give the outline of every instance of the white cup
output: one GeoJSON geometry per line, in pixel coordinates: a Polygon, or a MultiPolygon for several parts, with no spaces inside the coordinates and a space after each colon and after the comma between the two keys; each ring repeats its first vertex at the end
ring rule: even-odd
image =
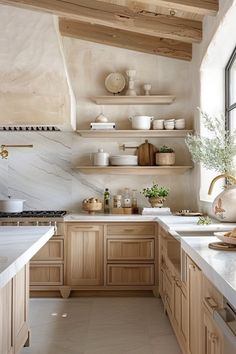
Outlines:
{"type": "Polygon", "coordinates": [[[164,120],[160,119],[156,120],[154,120],[153,123],[153,129],[156,130],[163,130],[164,128],[164,120]]]}

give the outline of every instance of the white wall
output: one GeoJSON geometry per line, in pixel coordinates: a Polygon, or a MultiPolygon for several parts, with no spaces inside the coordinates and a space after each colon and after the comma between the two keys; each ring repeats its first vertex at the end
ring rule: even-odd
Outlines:
{"type": "MultiPolygon", "coordinates": [[[[124,128],[129,128],[128,117],[133,114],[139,114],[143,113],[157,117],[184,117],[189,128],[192,124],[192,109],[191,92],[192,88],[191,73],[192,65],[188,62],[165,58],[87,42],[75,39],[63,38],[63,44],[68,70],[77,104],[77,128],[87,129],[89,125],[101,111],[117,122],[117,126],[124,128]],[[105,94],[104,81],[107,74],[113,71],[124,71],[129,68],[135,68],[137,72],[137,80],[136,85],[138,89],[146,82],[150,82],[153,87],[152,93],[172,94],[176,95],[176,102],[169,106],[148,106],[100,107],[91,102],[91,96],[105,94]]],[[[111,153],[120,153],[118,148],[121,143],[141,144],[145,139],[106,139],[85,139],[72,132],[48,133],[0,133],[0,143],[33,143],[35,147],[31,150],[18,150],[11,148],[9,160],[0,160],[0,171],[1,175],[0,190],[1,196],[11,195],[28,200],[26,204],[27,209],[79,209],[81,202],[84,198],[96,195],[101,196],[105,187],[109,187],[114,195],[124,187],[140,190],[154,181],[153,176],[89,176],[78,173],[75,168],[79,163],[90,164],[90,155],[100,147],[111,153]]],[[[13,64],[16,69],[22,60],[24,64],[24,72],[27,72],[27,90],[34,81],[34,75],[35,71],[28,56],[29,47],[33,53],[36,48],[33,44],[36,38],[31,36],[32,28],[37,38],[37,56],[39,62],[45,58],[46,65],[41,66],[44,70],[40,72],[47,81],[39,80],[38,90],[45,90],[45,97],[49,97],[46,107],[49,112],[54,105],[52,92],[62,92],[67,96],[66,83],[66,75],[62,73],[63,64],[52,18],[48,15],[36,13],[30,16],[28,11],[19,9],[7,8],[4,21],[18,24],[24,25],[24,35],[29,38],[28,42],[21,41],[21,47],[18,46],[19,56],[15,55],[13,64]],[[45,36],[46,31],[52,35],[45,36]],[[42,25],[36,26],[35,21],[42,25]]],[[[193,172],[180,176],[164,176],[155,178],[157,182],[170,188],[171,193],[166,204],[174,209],[187,208],[195,208],[196,204],[195,193],[193,186],[193,172]]],[[[176,148],[177,156],[177,164],[189,164],[190,158],[183,141],[179,139],[150,139],[157,147],[165,143],[176,148]]],[[[13,84],[8,79],[9,98],[12,91],[21,92],[22,80],[13,84]]],[[[2,100],[1,107],[5,112],[4,117],[11,120],[12,114],[8,113],[9,101],[6,94],[6,100],[2,100]]],[[[38,102],[33,102],[32,106],[39,116],[45,106],[38,102]]],[[[8,58],[7,51],[1,59],[7,73],[12,71],[7,66],[8,58]]],[[[8,38],[8,33],[4,28],[0,32],[0,44],[8,38]]],[[[29,107],[26,103],[22,109],[28,115],[29,107]]],[[[140,204],[146,204],[144,198],[139,195],[140,204]]],[[[28,97],[31,98],[32,92],[28,90],[28,97]]],[[[3,72],[6,78],[10,78],[3,72]]]]}
{"type": "MultiPolygon", "coordinates": [[[[201,109],[212,115],[224,113],[224,73],[226,64],[236,44],[235,38],[234,34],[236,30],[236,23],[235,19],[236,13],[236,2],[233,0],[220,0],[220,11],[216,17],[205,17],[203,25],[203,40],[201,44],[193,46],[192,72],[194,85],[193,90],[194,122],[196,132],[202,132],[203,128],[200,123],[199,114],[195,107],[201,107],[201,109]]],[[[217,184],[210,198],[207,193],[210,182],[218,173],[213,171],[208,171],[196,165],[195,170],[195,179],[196,191],[198,194],[198,205],[208,211],[210,210],[210,203],[222,188],[219,182],[217,184]]]]}

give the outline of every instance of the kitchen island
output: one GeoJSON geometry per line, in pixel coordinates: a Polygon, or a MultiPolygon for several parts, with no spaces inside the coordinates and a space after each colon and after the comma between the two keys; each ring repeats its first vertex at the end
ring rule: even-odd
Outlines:
{"type": "Polygon", "coordinates": [[[54,228],[45,226],[39,227],[34,227],[28,226],[24,227],[12,226],[2,226],[0,229],[0,354],[17,354],[23,346],[29,344],[28,302],[29,298],[29,269],[28,265],[29,261],[46,243],[54,235],[54,228]]]}

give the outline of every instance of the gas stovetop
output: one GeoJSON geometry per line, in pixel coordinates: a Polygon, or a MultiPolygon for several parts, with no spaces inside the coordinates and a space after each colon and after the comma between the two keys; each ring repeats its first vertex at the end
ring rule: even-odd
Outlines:
{"type": "Polygon", "coordinates": [[[64,216],[66,213],[66,211],[50,210],[43,210],[41,211],[25,211],[17,213],[8,213],[0,212],[0,218],[9,217],[9,218],[16,217],[24,217],[22,218],[29,217],[43,217],[47,218],[60,217],[64,216]]]}

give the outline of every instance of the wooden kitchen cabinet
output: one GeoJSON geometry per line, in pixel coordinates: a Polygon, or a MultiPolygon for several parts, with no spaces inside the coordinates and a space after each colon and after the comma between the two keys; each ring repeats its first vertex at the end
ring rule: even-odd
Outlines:
{"type": "Polygon", "coordinates": [[[158,254],[157,249],[158,245],[156,241],[156,227],[155,223],[129,223],[113,223],[105,225],[105,285],[110,288],[115,288],[131,290],[136,289],[155,290],[157,285],[157,266],[158,254]]]}
{"type": "Polygon", "coordinates": [[[188,315],[188,336],[187,341],[189,354],[202,354],[201,335],[202,322],[201,299],[201,291],[202,275],[201,271],[193,261],[187,256],[187,293],[188,315]]]}
{"type": "Polygon", "coordinates": [[[0,354],[18,354],[24,345],[27,345],[29,340],[28,306],[29,302],[29,268],[27,264],[2,288],[0,290],[0,354]]]}
{"type": "Polygon", "coordinates": [[[103,226],[99,225],[87,223],[87,224],[74,223],[67,226],[67,251],[66,274],[66,282],[69,287],[74,285],[78,286],[82,285],[87,286],[102,285],[103,283],[103,226]]]}
{"type": "MultiPolygon", "coordinates": [[[[55,224],[55,233],[53,237],[37,252],[30,262],[30,290],[32,295],[41,296],[42,293],[47,293],[51,291],[61,291],[61,289],[64,284],[64,252],[65,247],[64,232],[65,224],[62,222],[55,222],[51,221],[52,226],[55,224]]],[[[47,226],[50,222],[46,221],[45,223],[47,226]]],[[[43,225],[43,222],[39,223],[43,225]]]]}

